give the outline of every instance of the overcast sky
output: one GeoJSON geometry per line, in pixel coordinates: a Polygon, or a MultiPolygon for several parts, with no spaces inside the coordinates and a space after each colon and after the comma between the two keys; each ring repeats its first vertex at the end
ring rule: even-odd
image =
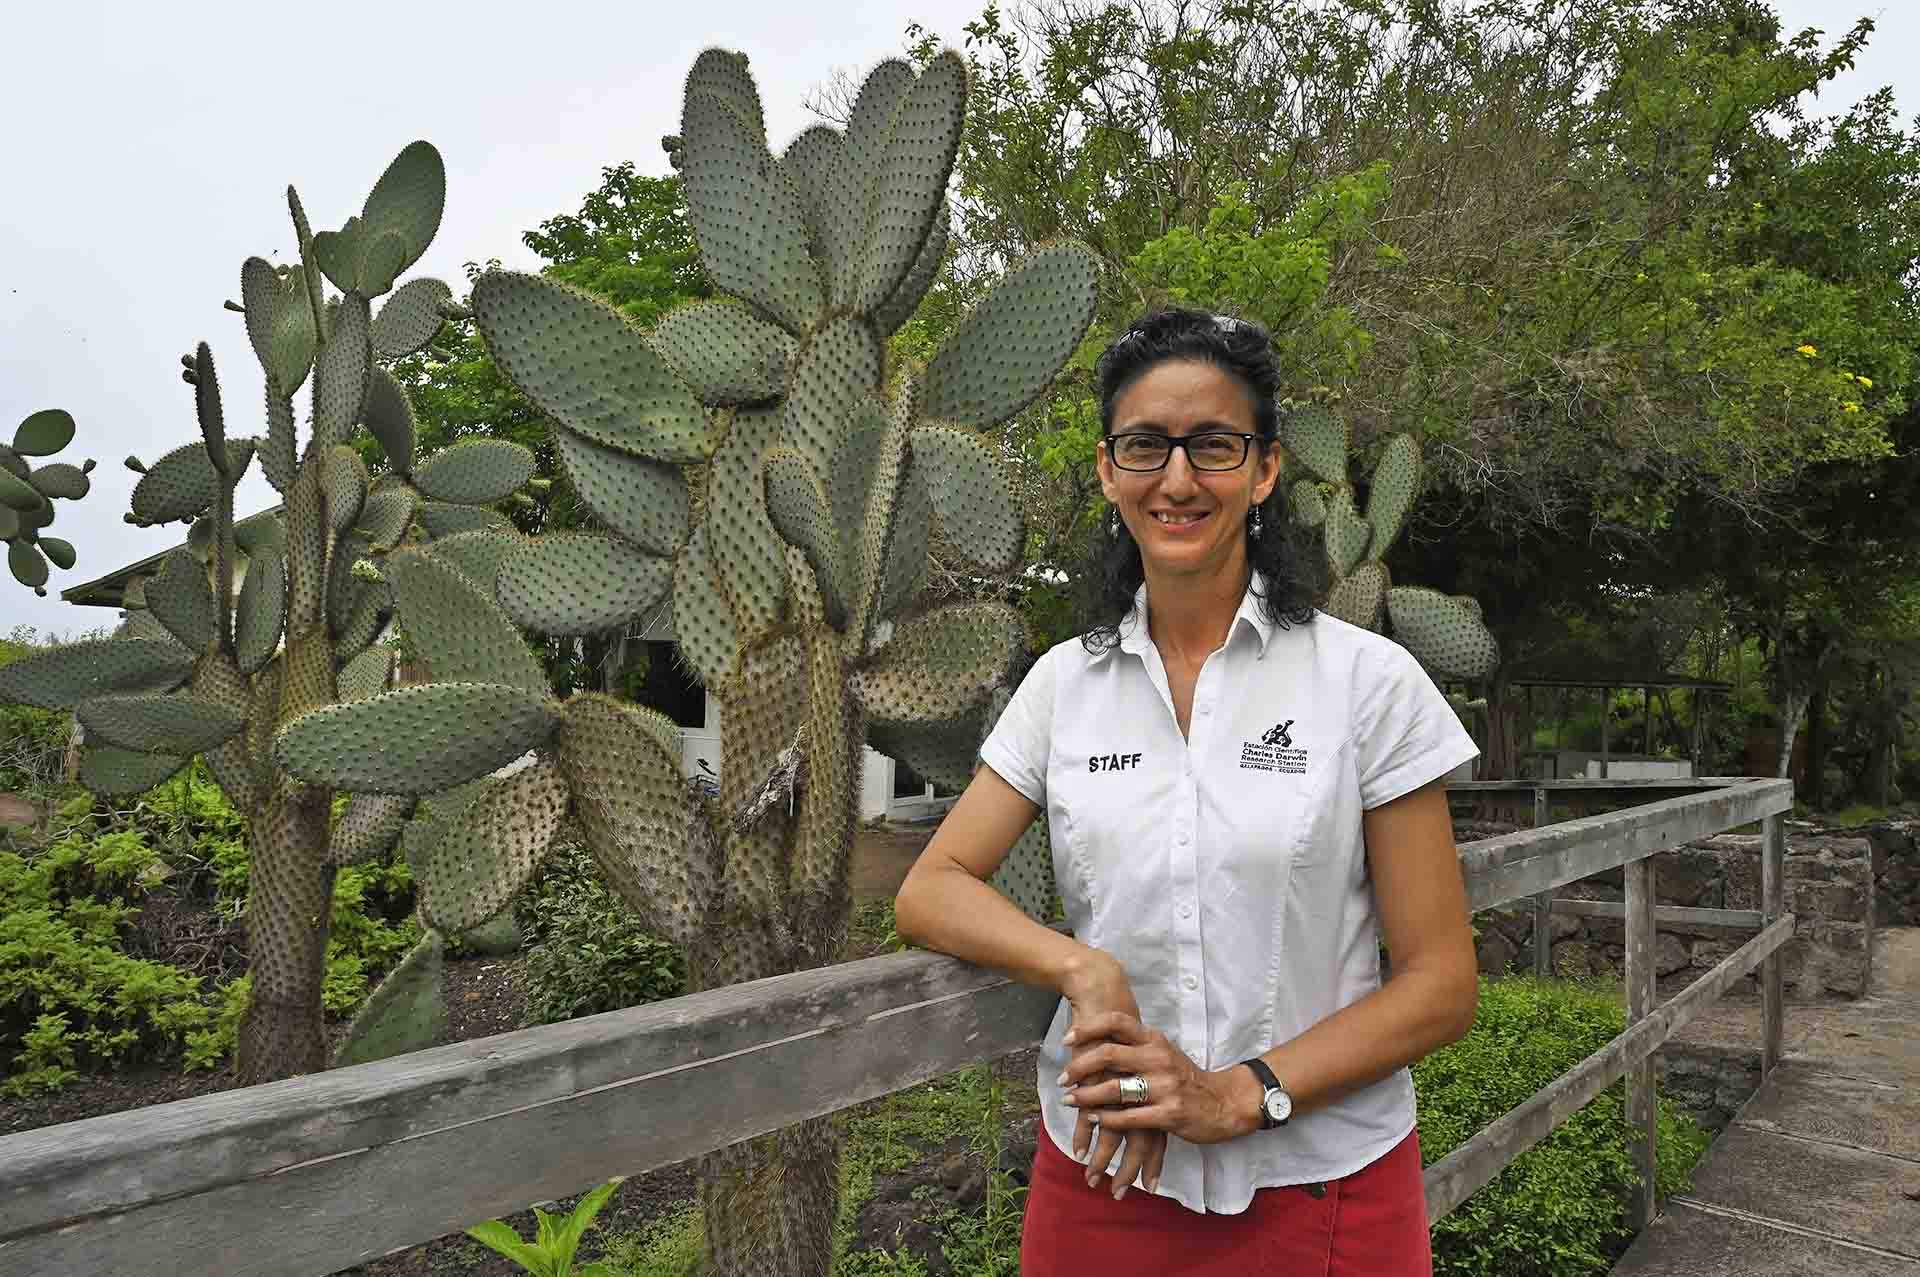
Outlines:
{"type": "MultiPolygon", "coordinates": [[[[518,236],[554,213],[572,211],[606,166],[632,159],[644,173],[668,173],[657,139],[676,130],[683,73],[700,50],[716,43],[750,55],[776,149],[809,121],[801,102],[837,69],[859,69],[900,50],[913,20],[956,42],[981,0],[867,0],[813,11],[765,0],[447,5],[341,0],[318,8],[211,0],[188,7],[64,0],[13,12],[0,77],[0,119],[7,146],[0,224],[0,442],[28,412],[56,405],[74,413],[81,434],[59,460],[99,459],[91,495],[82,502],[60,502],[52,533],[75,543],[80,561],[71,572],[54,571],[45,600],[0,577],[0,634],[20,624],[69,635],[113,622],[113,612],[60,603],[58,592],[179,542],[181,528],[135,529],[122,522],[135,476],[120,464],[129,452],[149,461],[198,433],[177,357],[203,338],[214,347],[232,433],[263,433],[261,380],[238,315],[222,311],[247,255],[293,258],[282,190],[294,181],[316,229],[337,228],[358,206],[388,160],[413,138],[431,139],[447,161],[449,190],[440,236],[413,274],[436,274],[463,292],[462,263],[496,256],[511,266],[535,265],[518,236]]],[[[1909,117],[1920,104],[1920,4],[1776,0],[1789,26],[1842,30],[1858,14],[1876,16],[1880,30],[1858,70],[1821,99],[1836,110],[1889,83],[1909,117]]],[[[276,499],[254,466],[237,502],[245,513],[276,499]]]]}

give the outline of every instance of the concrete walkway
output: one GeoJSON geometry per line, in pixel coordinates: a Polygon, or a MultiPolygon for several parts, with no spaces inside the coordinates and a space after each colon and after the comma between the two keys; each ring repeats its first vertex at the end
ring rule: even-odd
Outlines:
{"type": "MultiPolygon", "coordinates": [[[[1691,1192],[1671,1200],[1612,1271],[1632,1277],[1764,1277],[1835,1274],[1857,1277],[1920,1277],[1920,928],[1880,930],[1870,995],[1853,1003],[1787,1006],[1784,1062],[1719,1137],[1695,1172],[1691,1192]]],[[[1758,1019],[1746,1008],[1728,1005],[1703,1026],[1706,1036],[1749,1047],[1758,1042],[1758,1019]]]]}

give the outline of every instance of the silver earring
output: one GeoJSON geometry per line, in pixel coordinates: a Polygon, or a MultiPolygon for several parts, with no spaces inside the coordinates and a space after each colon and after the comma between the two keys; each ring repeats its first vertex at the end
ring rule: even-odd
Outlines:
{"type": "Polygon", "coordinates": [[[1254,505],[1248,515],[1248,529],[1250,537],[1256,541],[1262,538],[1264,529],[1263,513],[1260,506],[1254,505]]]}
{"type": "Polygon", "coordinates": [[[1122,533],[1122,522],[1116,510],[1109,515],[1108,530],[1110,536],[1117,539],[1122,533]]]}

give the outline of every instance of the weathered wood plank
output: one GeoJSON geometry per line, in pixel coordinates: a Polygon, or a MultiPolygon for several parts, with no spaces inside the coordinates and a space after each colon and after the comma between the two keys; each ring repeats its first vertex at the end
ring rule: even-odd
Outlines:
{"type": "MultiPolygon", "coordinates": [[[[1784,1012],[1783,961],[1776,955],[1762,966],[1761,977],[1763,1035],[1762,1050],[1762,1079],[1779,1064],[1783,1051],[1784,1012]]],[[[1761,869],[1761,912],[1770,921],[1784,912],[1784,859],[1785,841],[1784,820],[1780,814],[1771,814],[1763,821],[1761,869]]]]}
{"type": "MultiPolygon", "coordinates": [[[[1654,1008],[1656,986],[1655,952],[1656,928],[1654,913],[1656,857],[1647,857],[1624,866],[1625,908],[1625,978],[1630,1026],[1644,1020],[1654,1008]]],[[[1628,1146],[1638,1177],[1628,1196],[1627,1223],[1636,1233],[1652,1222],[1656,1206],[1657,1134],[1653,1060],[1651,1052],[1629,1068],[1626,1074],[1625,1120],[1628,1146]]]]}
{"type": "MultiPolygon", "coordinates": [[[[1734,929],[1757,930],[1766,924],[1761,910],[1753,910],[1657,905],[1653,913],[1657,923],[1734,929]]],[[[1552,901],[1552,912],[1571,916],[1616,919],[1623,919],[1626,915],[1626,906],[1623,902],[1560,897],[1552,901]]]]}
{"type": "MultiPolygon", "coordinates": [[[[71,1220],[220,1191],[266,1219],[318,1211],[313,1251],[298,1251],[280,1226],[252,1230],[273,1242],[275,1265],[297,1253],[342,1267],[364,1257],[603,1179],[675,1161],[1034,1044],[1058,1002],[1055,996],[944,956],[912,952],[760,980],[655,1004],[405,1055],[393,1059],[0,1138],[0,1241],[40,1233],[31,1244],[0,1245],[10,1272],[53,1253],[46,1231],[71,1220]],[[328,1209],[296,1188],[353,1165],[360,1179],[328,1209]],[[445,1209],[435,1209],[431,1180],[453,1184],[445,1209]],[[662,1126],[629,1130],[636,1112],[652,1114],[662,1126]],[[892,1046],[904,1032],[914,1044],[905,1056],[892,1046]],[[554,1167],[538,1171],[549,1144],[554,1167]]],[[[203,1222],[183,1230],[182,1245],[203,1247],[208,1219],[177,1201],[122,1217],[162,1213],[203,1222]]],[[[142,1227],[88,1231],[160,1242],[142,1227]]],[[[40,1271],[119,1271],[77,1262],[40,1271]]]]}
{"type": "Polygon", "coordinates": [[[1760,779],[1623,810],[1558,822],[1540,830],[1526,830],[1469,843],[1460,852],[1472,909],[1485,909],[1563,885],[1700,837],[1756,821],[1792,806],[1791,781],[1760,779]]]}
{"type": "Polygon", "coordinates": [[[1685,989],[1517,1108],[1507,1113],[1425,1170],[1424,1179],[1430,1222],[1444,1217],[1492,1179],[1499,1171],[1658,1047],[1793,936],[1794,916],[1789,914],[1778,919],[1685,989]]]}
{"type": "Polygon", "coordinates": [[[1523,778],[1498,780],[1452,781],[1447,784],[1447,793],[1507,793],[1522,794],[1543,789],[1551,793],[1590,791],[1616,791],[1631,792],[1649,789],[1667,789],[1692,792],[1750,783],[1753,777],[1661,777],[1605,779],[1581,777],[1563,778],[1523,778]]]}

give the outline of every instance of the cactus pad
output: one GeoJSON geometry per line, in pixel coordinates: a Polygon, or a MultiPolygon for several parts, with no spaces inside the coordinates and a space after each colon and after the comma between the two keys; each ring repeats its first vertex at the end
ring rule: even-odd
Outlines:
{"type": "Polygon", "coordinates": [[[445,169],[438,151],[425,141],[417,141],[404,148],[379,179],[357,218],[351,218],[340,232],[319,232],[312,237],[314,259],[330,280],[345,293],[371,298],[390,290],[395,279],[423,254],[439,228],[445,200],[445,169]]]}
{"type": "Polygon", "coordinates": [[[741,640],[750,645],[784,619],[787,577],[785,547],[769,518],[760,468],[762,456],[778,436],[782,422],[778,410],[740,410],[709,471],[705,527],[717,581],[732,608],[741,640]]]}
{"type": "Polygon", "coordinates": [[[429,675],[439,682],[478,682],[506,684],[539,694],[548,687],[543,669],[491,593],[482,590],[451,566],[416,547],[393,552],[386,561],[386,576],[392,587],[400,625],[429,675]]]}
{"type": "Polygon", "coordinates": [[[1351,624],[1369,629],[1378,629],[1390,579],[1384,564],[1374,560],[1359,563],[1350,575],[1340,579],[1329,593],[1321,610],[1351,624]]]}
{"type": "Polygon", "coordinates": [[[67,463],[51,463],[33,470],[28,477],[29,484],[45,498],[83,499],[91,489],[87,469],[67,463]]]}
{"type": "Polygon", "coordinates": [[[423,920],[433,928],[455,934],[475,928],[507,908],[537,870],[568,810],[568,786],[553,765],[536,763],[487,782],[478,795],[457,817],[447,822],[415,871],[421,888],[420,907],[423,920]]]}
{"type": "Polygon", "coordinates": [[[1054,905],[1057,889],[1052,867],[1052,854],[1046,820],[1043,816],[1036,819],[1016,840],[991,879],[991,884],[1032,919],[1044,923],[1051,922],[1058,912],[1054,905]]]}
{"type": "Polygon", "coordinates": [[[490,508],[426,501],[422,501],[416,506],[415,517],[431,537],[436,539],[478,531],[512,533],[516,531],[509,519],[498,511],[490,508]]]}
{"type": "Polygon", "coordinates": [[[405,537],[418,505],[418,493],[404,485],[392,485],[375,492],[366,499],[359,516],[358,531],[366,537],[373,552],[382,553],[392,549],[405,537]]]}
{"type": "Polygon", "coordinates": [[[251,257],[242,265],[241,282],[247,332],[257,359],[268,376],[270,397],[290,397],[307,377],[317,345],[313,311],[302,274],[296,270],[282,274],[263,258],[251,257]]]}
{"type": "Polygon", "coordinates": [[[967,715],[957,720],[926,724],[899,724],[876,722],[870,726],[869,742],[876,751],[906,764],[913,772],[939,788],[951,792],[963,791],[970,782],[978,759],[978,715],[967,715]]]}
{"type": "Polygon", "coordinates": [[[77,560],[75,548],[63,539],[44,535],[39,537],[36,543],[45,556],[57,567],[63,570],[71,570],[77,560]]]}
{"type": "Polygon", "coordinates": [[[832,259],[835,271],[831,278],[835,303],[849,304],[860,286],[864,264],[859,237],[864,233],[875,187],[879,183],[895,114],[917,81],[912,67],[901,59],[890,59],[875,66],[865,78],[849,115],[839,168],[827,204],[827,214],[843,223],[847,244],[844,257],[832,259]]]}
{"type": "Polygon", "coordinates": [[[249,675],[256,672],[270,660],[279,644],[285,617],[286,588],[283,550],[269,544],[250,556],[235,615],[235,654],[241,671],[249,675]]]}
{"type": "Polygon", "coordinates": [[[968,90],[966,65],[958,53],[948,49],[934,59],[920,73],[893,112],[884,153],[865,211],[867,222],[860,282],[852,301],[854,310],[869,315],[881,308],[912,271],[931,232],[945,194],[963,126],[968,90]]]}
{"type": "Polygon", "coordinates": [[[395,360],[412,355],[426,346],[438,332],[444,321],[439,307],[451,298],[451,289],[441,280],[420,277],[402,286],[387,299],[373,319],[369,336],[375,355],[380,359],[395,360]]]}
{"type": "Polygon", "coordinates": [[[370,699],[324,707],[295,719],[278,733],[272,754],[281,767],[299,779],[355,792],[430,794],[482,777],[546,742],[556,721],[545,696],[501,684],[433,683],[401,688],[370,699]]]}
{"type": "Polygon", "coordinates": [[[322,483],[329,527],[335,533],[345,532],[358,522],[370,484],[370,477],[358,453],[348,445],[338,444],[322,454],[322,483]]]}
{"type": "Polygon", "coordinates": [[[24,512],[38,509],[44,502],[45,498],[25,477],[15,475],[12,471],[0,469],[0,503],[15,511],[24,512]]]}
{"type": "Polygon", "coordinates": [[[909,467],[900,478],[896,510],[878,597],[878,618],[891,619],[916,601],[925,587],[928,575],[931,525],[934,507],[928,484],[917,470],[909,467]]]}
{"type": "Polygon", "coordinates": [[[1301,527],[1310,529],[1320,527],[1326,522],[1327,506],[1317,482],[1309,478],[1303,478],[1294,483],[1289,493],[1289,501],[1293,521],[1301,527]]]}
{"type": "Polygon", "coordinates": [[[795,335],[808,332],[823,311],[826,300],[817,268],[808,250],[808,233],[798,191],[769,157],[764,140],[727,101],[704,91],[690,78],[682,115],[683,158],[681,178],[690,223],[700,246],[703,265],[718,288],[747,300],[795,335]]]}
{"type": "Polygon", "coordinates": [[[1421,476],[1421,454],[1417,442],[1407,433],[1394,434],[1388,441],[1371,479],[1366,509],[1366,519],[1372,530],[1367,555],[1377,560],[1400,534],[1417,493],[1421,476]]]}
{"type": "Polygon", "coordinates": [[[758,146],[766,147],[766,137],[763,107],[745,55],[732,51],[714,48],[705,50],[697,56],[688,74],[684,90],[687,95],[703,92],[722,100],[743,123],[758,146]]]}
{"type": "Polygon", "coordinates": [[[1026,643],[1026,630],[1018,613],[1005,604],[990,601],[954,604],[936,608],[900,623],[869,665],[852,676],[851,691],[875,721],[900,725],[951,721],[981,706],[994,689],[1003,684],[1026,643]]]}
{"type": "Polygon", "coordinates": [[[724,406],[762,402],[784,394],[789,366],[796,349],[793,339],[779,327],[761,320],[743,306],[701,300],[669,310],[649,337],[652,345],[682,377],[703,405],[724,406]]]}
{"type": "Polygon", "coordinates": [[[1440,674],[1463,679],[1486,678],[1499,663],[1498,643],[1474,613],[1441,593],[1422,587],[1396,587],[1387,593],[1387,606],[1396,639],[1424,664],[1440,674]]]}
{"type": "Polygon", "coordinates": [[[824,491],[832,492],[848,421],[861,407],[866,394],[879,383],[883,355],[872,330],[854,320],[842,319],[826,324],[808,345],[796,367],[786,406],[785,443],[801,456],[824,491]]]}
{"type": "Polygon", "coordinates": [[[146,589],[147,608],[186,647],[196,653],[203,651],[215,640],[219,614],[206,572],[189,549],[183,547],[170,553],[146,589]]]}
{"type": "Polygon", "coordinates": [[[463,440],[437,452],[418,467],[414,480],[422,495],[432,501],[473,505],[489,505],[504,500],[533,477],[537,460],[529,449],[507,440],[474,438],[463,440]]]}
{"type": "Polygon", "coordinates": [[[893,293],[871,316],[874,327],[883,337],[893,334],[912,316],[944,265],[950,241],[951,212],[944,198],[939,205],[933,225],[912,268],[893,293]]]}
{"type": "Polygon", "coordinates": [[[674,630],[679,648],[708,688],[722,687],[735,670],[737,636],[728,607],[713,570],[704,525],[695,529],[675,561],[673,601],[674,630]]]}
{"type": "Polygon", "coordinates": [[[193,360],[196,412],[207,451],[217,470],[225,474],[231,460],[226,451],[224,418],[214,363],[207,343],[201,341],[196,348],[193,360]]]}
{"type": "Polygon", "coordinates": [[[61,409],[47,409],[32,413],[22,421],[16,429],[11,446],[12,451],[23,456],[49,456],[59,452],[70,444],[76,433],[76,425],[70,414],[61,409]]]}
{"type": "Polygon", "coordinates": [[[387,690],[394,659],[393,650],[384,646],[368,648],[345,664],[337,676],[338,699],[342,702],[368,699],[387,690]]]}
{"type": "Polygon", "coordinates": [[[502,558],[497,575],[497,597],[506,614],[523,628],[542,635],[587,635],[608,631],[643,616],[663,602],[672,587],[673,559],[647,553],[612,537],[588,533],[551,533],[520,541],[502,558]]]}
{"type": "Polygon", "coordinates": [[[330,332],[316,359],[314,413],[312,427],[312,443],[323,449],[346,441],[360,421],[371,367],[370,322],[366,297],[349,293],[334,310],[330,332]]]}
{"type": "MultiPolygon", "coordinates": [[[[221,479],[201,441],[195,441],[170,451],[153,464],[134,486],[130,501],[132,514],[142,523],[159,523],[196,518],[210,508],[218,497],[221,479]]],[[[5,480],[0,479],[0,500],[6,500],[5,480]]]]}
{"type": "Polygon", "coordinates": [[[568,478],[578,496],[608,528],[644,550],[659,554],[674,554],[686,537],[690,520],[690,498],[684,477],[674,467],[634,457],[563,430],[554,432],[555,448],[568,478]]]}
{"type": "Polygon", "coordinates": [[[9,544],[8,559],[9,569],[18,582],[44,595],[44,586],[48,578],[48,565],[40,550],[32,543],[21,540],[14,540],[9,544]]]}
{"type": "Polygon", "coordinates": [[[363,1064],[431,1047],[442,1035],[447,1025],[443,991],[444,967],[444,942],[439,934],[429,930],[371,994],[351,1022],[345,1038],[335,1050],[330,1062],[334,1068],[363,1064]]]}
{"type": "Polygon", "coordinates": [[[450,564],[484,593],[494,593],[501,564],[506,554],[519,544],[521,539],[517,532],[492,529],[482,529],[433,540],[425,548],[431,556],[450,564]]]}
{"type": "Polygon", "coordinates": [[[1024,520],[1016,502],[1001,451],[990,439],[969,431],[938,427],[916,429],[911,436],[912,465],[927,487],[946,542],[968,562],[984,572],[1005,573],[1016,567],[1024,544],[1024,520]]]}
{"type": "Polygon", "coordinates": [[[92,793],[109,797],[142,793],[161,783],[180,769],[188,761],[185,756],[158,755],[103,745],[83,747],[78,775],[79,783],[92,793]]]}
{"type": "Polygon", "coordinates": [[[263,472],[275,490],[284,493],[293,480],[297,464],[294,415],[290,399],[280,396],[269,384],[266,396],[268,432],[259,447],[263,472]]]}
{"type": "Polygon", "coordinates": [[[920,411],[925,417],[973,427],[991,426],[1014,415],[1042,394],[1079,343],[1093,317],[1099,273],[1098,260],[1082,245],[1063,243],[1041,248],[1019,263],[964,318],[929,365],[921,386],[920,411]]]}
{"type": "Polygon", "coordinates": [[[806,555],[822,597],[828,624],[842,626],[847,610],[847,565],[836,526],[823,495],[801,456],[788,448],[771,449],[763,462],[768,515],[781,536],[806,555]]]}
{"type": "Polygon", "coordinates": [[[1328,563],[1335,578],[1346,576],[1363,557],[1372,534],[1371,526],[1354,509],[1351,489],[1341,484],[1329,494],[1326,501],[1327,514],[1324,532],[1328,563]]]}
{"type": "Polygon", "coordinates": [[[601,444],[653,460],[684,464],[703,461],[712,449],[711,426],[692,393],[626,318],[602,301],[545,277],[494,271],[478,277],[471,292],[474,316],[493,356],[515,385],[563,426],[601,444]]]}
{"type": "Polygon", "coordinates": [[[190,755],[209,751],[238,733],[244,725],[244,715],[219,703],[189,694],[134,694],[96,696],[78,703],[75,714],[88,733],[109,744],[141,752],[190,755]]]}
{"type": "Polygon", "coordinates": [[[679,760],[663,747],[652,728],[616,700],[591,694],[569,701],[556,742],[556,759],[572,792],[575,813],[594,859],[625,903],[638,914],[642,927],[684,946],[698,942],[717,891],[717,867],[689,838],[689,819],[699,819],[679,771],[679,760]]]}
{"type": "Polygon", "coordinates": [[[828,281],[839,281],[845,274],[862,228],[856,219],[846,215],[850,206],[837,198],[838,184],[842,179],[845,147],[842,135],[829,125],[819,124],[802,131],[787,147],[780,159],[780,167],[799,195],[808,232],[810,253],[820,262],[828,281]]]}
{"type": "Polygon", "coordinates": [[[412,407],[404,390],[386,368],[376,367],[371,372],[362,412],[363,423],[381,446],[394,473],[403,476],[411,475],[413,466],[417,427],[412,407]]]}
{"type": "Polygon", "coordinates": [[[382,855],[394,846],[413,811],[416,800],[406,795],[364,794],[354,796],[332,829],[325,857],[325,864],[341,867],[382,855]]]}
{"type": "Polygon", "coordinates": [[[1278,433],[1282,444],[1295,459],[1315,476],[1328,483],[1343,484],[1347,482],[1347,455],[1350,444],[1350,431],[1346,420],[1322,405],[1310,403],[1284,407],[1279,414],[1278,433]]]}

